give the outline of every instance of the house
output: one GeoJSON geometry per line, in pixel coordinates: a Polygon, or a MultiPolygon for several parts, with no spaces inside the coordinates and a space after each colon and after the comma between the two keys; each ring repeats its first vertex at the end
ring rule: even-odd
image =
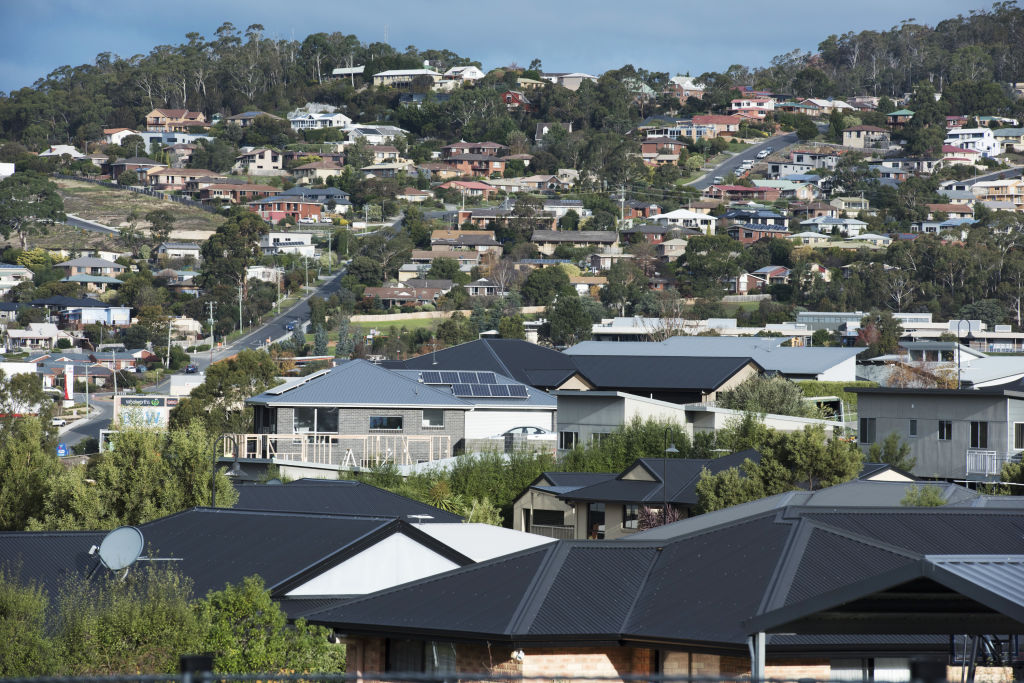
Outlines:
{"type": "Polygon", "coordinates": [[[130,308],[125,306],[118,306],[88,298],[77,298],[62,296],[52,296],[47,298],[30,301],[29,305],[36,308],[43,308],[47,310],[51,319],[55,316],[60,325],[80,329],[86,325],[96,323],[108,326],[127,326],[131,323],[130,308]]]}
{"type": "Polygon", "coordinates": [[[685,254],[688,242],[683,239],[676,238],[663,241],[656,246],[656,251],[660,260],[667,262],[675,261],[685,254]]]}
{"type": "MultiPolygon", "coordinates": [[[[697,514],[698,500],[696,486],[705,471],[712,474],[741,466],[747,460],[758,463],[762,455],[755,450],[750,449],[713,459],[687,458],[639,458],[619,474],[601,478],[586,485],[570,487],[553,495],[579,513],[572,515],[572,526],[559,535],[578,540],[626,539],[641,530],[640,518],[645,509],[658,515],[666,502],[671,510],[673,520],[691,517],[697,514]]],[[[513,507],[515,518],[525,528],[527,519],[532,523],[536,513],[524,504],[530,500],[537,500],[547,509],[554,507],[536,490],[537,496],[519,496],[513,507]]],[[[551,522],[557,521],[550,512],[543,516],[551,522]]],[[[553,526],[566,526],[563,514],[562,524],[553,526]]]]}
{"type": "Polygon", "coordinates": [[[731,100],[729,110],[731,114],[754,119],[763,119],[774,110],[775,101],[770,98],[755,98],[739,98],[731,100]]]}
{"type": "Polygon", "coordinates": [[[589,276],[582,275],[578,276],[570,276],[570,284],[576,291],[579,296],[591,296],[596,298],[598,291],[608,285],[607,277],[601,276],[589,276]]]}
{"type": "Polygon", "coordinates": [[[209,129],[210,125],[206,121],[206,116],[201,112],[194,112],[183,109],[158,109],[153,110],[146,115],[146,127],[148,131],[159,132],[184,132],[209,129]]]}
{"type": "Polygon", "coordinates": [[[316,130],[328,128],[344,129],[352,124],[352,119],[341,112],[313,112],[297,110],[288,114],[288,120],[292,129],[297,131],[310,130],[316,130]]]}
{"type": "Polygon", "coordinates": [[[845,214],[846,218],[854,218],[861,212],[871,213],[870,204],[868,200],[862,197],[835,197],[828,202],[841,214],[845,214]]]}
{"type": "Polygon", "coordinates": [[[5,294],[13,288],[24,282],[31,282],[33,278],[34,274],[29,268],[19,265],[0,263],[0,295],[5,294]]]}
{"type": "Polygon", "coordinates": [[[762,225],[784,227],[787,225],[787,218],[783,215],[775,211],[767,209],[739,207],[730,209],[723,214],[722,218],[735,222],[751,225],[762,225]]]}
{"type": "Polygon", "coordinates": [[[732,115],[693,115],[691,122],[692,126],[709,129],[711,133],[711,137],[716,137],[738,133],[739,127],[743,120],[743,117],[732,115]]]}
{"type": "Polygon", "coordinates": [[[787,239],[793,236],[786,228],[771,226],[764,226],[741,224],[736,224],[727,227],[727,235],[745,245],[749,245],[764,239],[769,239],[780,238],[787,239]]]}
{"type": "Polygon", "coordinates": [[[508,110],[516,110],[521,109],[528,112],[534,109],[533,105],[527,96],[523,92],[514,90],[506,90],[500,95],[508,110]]]}
{"type": "Polygon", "coordinates": [[[996,180],[975,182],[969,188],[978,202],[1006,202],[1013,206],[1015,211],[1020,212],[1024,211],[1024,179],[1019,177],[996,180]]]}
{"type": "Polygon", "coordinates": [[[851,237],[860,235],[868,227],[867,223],[856,218],[835,218],[828,216],[820,216],[802,221],[799,223],[805,230],[820,233],[824,235],[832,234],[837,231],[840,233],[851,237]]]}
{"type": "Polygon", "coordinates": [[[788,284],[790,280],[791,271],[788,267],[769,265],[748,273],[749,279],[747,290],[756,289],[763,289],[771,285],[788,284]]]}
{"type": "Polygon", "coordinates": [[[266,255],[287,254],[296,254],[303,257],[312,258],[315,254],[315,247],[312,242],[312,233],[306,232],[289,232],[271,231],[260,236],[259,245],[262,253],[266,255]]]}
{"type": "Polygon", "coordinates": [[[693,97],[699,100],[703,99],[705,88],[703,84],[698,83],[691,77],[687,75],[683,76],[678,75],[671,78],[662,93],[673,96],[679,100],[680,104],[685,104],[689,97],[693,97]]]}
{"type": "Polygon", "coordinates": [[[875,126],[865,125],[858,125],[842,130],[844,147],[851,147],[861,149],[887,149],[890,144],[890,137],[889,133],[886,129],[875,126]]]}
{"type": "Polygon", "coordinates": [[[421,68],[419,69],[403,69],[387,70],[379,72],[373,75],[372,79],[374,87],[408,87],[417,79],[424,79],[430,82],[431,87],[441,81],[442,75],[428,68],[421,68]]]}
{"type": "Polygon", "coordinates": [[[158,256],[170,259],[189,259],[198,262],[201,258],[201,250],[199,245],[195,243],[185,242],[164,242],[159,245],[155,251],[158,256]]]}
{"type": "Polygon", "coordinates": [[[378,125],[368,126],[360,125],[355,127],[349,127],[347,131],[350,140],[364,139],[369,145],[386,144],[394,143],[395,138],[401,136],[406,137],[410,132],[395,126],[385,125],[378,125]]]}
{"type": "Polygon", "coordinates": [[[902,129],[910,120],[915,115],[913,111],[906,109],[900,109],[886,114],[887,125],[896,130],[902,129]]]}
{"type": "Polygon", "coordinates": [[[892,241],[892,237],[870,233],[864,233],[852,237],[848,237],[846,241],[873,245],[877,247],[888,247],[892,241]]]}
{"type": "Polygon", "coordinates": [[[594,231],[590,230],[570,231],[546,230],[534,230],[530,241],[537,246],[539,253],[552,256],[559,245],[567,245],[574,248],[589,248],[605,246],[613,246],[618,244],[617,233],[613,231],[594,231]]]}
{"type": "MultiPolygon", "coordinates": [[[[452,250],[471,249],[481,253],[494,252],[500,245],[495,238],[494,230],[460,230],[438,229],[431,232],[431,239],[432,251],[436,253],[452,250]]],[[[447,255],[440,253],[441,256],[447,255]]]]}
{"type": "Polygon", "coordinates": [[[1024,128],[1001,128],[993,131],[993,135],[1000,146],[1003,153],[1024,151],[1024,128]]]}
{"type": "Polygon", "coordinates": [[[403,174],[408,174],[413,175],[414,165],[411,161],[402,160],[397,162],[381,163],[368,165],[360,168],[360,172],[367,178],[396,178],[403,174]]]}
{"type": "Polygon", "coordinates": [[[543,390],[553,389],[560,385],[576,371],[573,359],[561,352],[522,340],[509,339],[483,338],[401,361],[391,363],[397,368],[413,370],[447,370],[460,369],[492,372],[509,377],[523,384],[543,390]]]}
{"type": "Polygon", "coordinates": [[[318,161],[300,165],[292,169],[292,174],[296,179],[298,184],[319,184],[324,182],[328,178],[332,176],[340,176],[343,170],[343,166],[335,162],[325,161],[318,161]]]}
{"type": "Polygon", "coordinates": [[[534,426],[553,431],[556,400],[547,394],[493,372],[390,369],[361,360],[352,360],[312,375],[294,379],[247,400],[254,409],[254,445],[248,457],[268,461],[292,472],[298,469],[336,472],[338,468],[366,467],[387,463],[403,466],[446,459],[463,452],[475,452],[498,445],[494,438],[515,427],[534,426]]]}
{"type": "Polygon", "coordinates": [[[136,156],[124,159],[121,159],[105,164],[103,168],[104,172],[112,178],[115,179],[123,173],[127,171],[134,171],[143,176],[146,170],[155,168],[157,169],[164,168],[163,164],[147,157],[141,157],[136,156]]]}
{"type": "Polygon", "coordinates": [[[7,349],[11,350],[50,349],[54,347],[60,334],[56,325],[52,323],[28,323],[25,329],[19,329],[7,328],[5,332],[7,349]]]}
{"type": "Polygon", "coordinates": [[[465,154],[453,154],[443,158],[442,163],[452,170],[463,176],[489,177],[493,174],[503,174],[505,167],[506,161],[494,155],[484,154],[463,153],[465,154]]]}
{"type": "Polygon", "coordinates": [[[679,140],[668,137],[646,137],[641,143],[641,156],[645,164],[653,166],[678,163],[681,151],[685,148],[685,144],[679,140]]]}
{"type": "Polygon", "coordinates": [[[279,267],[266,266],[260,265],[246,266],[245,277],[246,282],[253,279],[263,282],[279,285],[283,282],[284,276],[284,269],[279,267]]]}
{"type": "Polygon", "coordinates": [[[320,203],[323,213],[334,214],[347,214],[352,205],[347,192],[333,187],[314,188],[306,186],[296,186],[287,190],[276,193],[278,199],[285,200],[292,198],[320,203]]]}
{"type": "MultiPolygon", "coordinates": [[[[922,509],[899,506],[914,482],[855,481],[818,491],[786,493],[637,533],[628,541],[562,541],[434,576],[354,600],[340,600],[308,616],[311,623],[327,626],[345,640],[349,672],[410,671],[435,679],[469,679],[483,663],[512,677],[555,679],[594,677],[629,680],[669,675],[692,679],[710,676],[762,680],[866,680],[883,680],[953,679],[971,639],[957,636],[966,620],[985,633],[1016,632],[1024,619],[1017,607],[1014,578],[1021,569],[1015,555],[1024,546],[1017,532],[1024,514],[1012,504],[1006,510],[962,507],[955,498],[971,496],[960,487],[935,487],[946,506],[922,509]],[[934,605],[958,605],[957,613],[937,612],[934,605]],[[817,567],[828,567],[826,582],[817,567]],[[871,635],[851,635],[859,628],[871,635]]],[[[996,679],[1009,674],[1009,657],[996,656],[995,666],[979,668],[979,675],[996,679]]]]}
{"type": "Polygon", "coordinates": [[[99,275],[111,277],[115,277],[126,272],[127,267],[121,264],[103,259],[90,257],[83,257],[59,263],[53,265],[55,267],[64,269],[68,276],[81,275],[99,275]]]}
{"type": "Polygon", "coordinates": [[[751,181],[755,187],[774,188],[779,190],[781,198],[789,200],[804,201],[810,201],[815,199],[819,193],[819,188],[816,183],[808,182],[801,182],[785,179],[755,179],[751,181]]]}
{"type": "Polygon", "coordinates": [[[324,211],[324,205],[319,199],[308,199],[298,195],[281,193],[248,203],[249,209],[257,214],[264,220],[276,225],[287,216],[298,223],[320,222],[324,211]]]}
{"type": "Polygon", "coordinates": [[[236,157],[232,172],[250,175],[282,175],[284,171],[283,161],[281,153],[275,150],[267,148],[241,148],[241,153],[236,157]]]}
{"type": "Polygon", "coordinates": [[[748,187],[740,185],[716,185],[709,185],[703,192],[704,196],[711,199],[742,201],[762,201],[773,202],[780,198],[781,192],[778,188],[770,187],[748,187]]]}
{"type": "Polygon", "coordinates": [[[422,190],[412,187],[405,187],[396,194],[395,199],[402,201],[406,201],[412,203],[417,203],[425,201],[432,198],[434,196],[432,191],[426,190],[422,190]]]}
{"type": "Polygon", "coordinates": [[[415,306],[436,304],[438,300],[444,293],[441,288],[419,287],[407,283],[400,285],[388,285],[381,287],[365,287],[362,296],[365,301],[370,302],[379,301],[381,308],[391,308],[397,306],[415,306]]]}
{"type": "Polygon", "coordinates": [[[479,197],[485,200],[490,199],[492,195],[496,193],[497,189],[486,183],[475,181],[469,181],[453,180],[440,185],[440,189],[454,189],[466,196],[479,197]]]}
{"type": "Polygon", "coordinates": [[[104,143],[111,144],[120,145],[125,138],[131,135],[138,135],[139,133],[133,129],[121,127],[114,128],[107,128],[103,129],[104,143]]]}
{"type": "MultiPolygon", "coordinates": [[[[619,231],[620,236],[624,237],[627,242],[638,243],[642,241],[655,245],[661,244],[667,237],[671,233],[682,234],[683,230],[678,227],[669,225],[664,223],[654,223],[650,224],[643,224],[628,228],[619,231]]],[[[701,230],[693,229],[698,234],[703,234],[701,230]]]]}
{"type": "Polygon", "coordinates": [[[484,78],[485,74],[481,69],[473,65],[464,65],[460,66],[454,66],[450,68],[442,75],[442,79],[447,81],[468,82],[476,81],[484,78]]]}
{"type": "Polygon", "coordinates": [[[469,296],[494,296],[502,293],[502,289],[497,283],[485,278],[480,278],[464,286],[469,296]]]}
{"type": "Polygon", "coordinates": [[[261,117],[265,117],[269,120],[274,121],[283,121],[281,117],[258,110],[252,110],[224,118],[223,121],[228,125],[234,125],[243,128],[249,127],[261,117]]]}
{"type": "Polygon", "coordinates": [[[203,183],[198,192],[198,200],[206,202],[221,201],[233,204],[241,204],[278,194],[280,190],[274,186],[248,183],[214,183],[203,183]]]}
{"type": "Polygon", "coordinates": [[[1021,380],[1000,385],[967,389],[928,389],[889,387],[847,389],[858,396],[858,443],[865,449],[895,432],[910,446],[910,457],[915,458],[914,475],[933,478],[984,481],[998,480],[1003,463],[1019,460],[1024,449],[1024,396],[1021,392],[1021,380]]]}
{"type": "Polygon", "coordinates": [[[933,220],[937,219],[938,214],[945,214],[945,217],[950,219],[973,218],[974,214],[974,208],[967,204],[958,204],[946,203],[942,204],[934,203],[930,203],[925,205],[928,211],[927,219],[933,220]]]}
{"type": "Polygon", "coordinates": [[[572,121],[566,123],[558,122],[542,122],[536,124],[534,141],[539,146],[543,146],[543,139],[554,127],[560,127],[568,133],[572,134],[572,121]]]}
{"type": "Polygon", "coordinates": [[[576,519],[576,506],[560,498],[560,494],[591,485],[615,479],[617,475],[613,473],[567,472],[543,472],[513,501],[513,529],[552,538],[567,540],[575,539],[576,519]]]}
{"type": "MultiPolygon", "coordinates": [[[[877,170],[883,179],[891,178],[902,181],[912,174],[930,175],[944,163],[944,158],[896,157],[887,157],[876,161],[870,161],[869,165],[873,170],[877,170]]],[[[965,149],[964,154],[969,153],[965,149]]]]}
{"type": "Polygon", "coordinates": [[[799,245],[817,246],[827,244],[830,240],[829,236],[816,231],[806,231],[798,233],[792,235],[791,238],[799,245]]]}
{"type": "Polygon", "coordinates": [[[224,180],[222,176],[208,169],[180,169],[165,167],[147,169],[146,174],[146,183],[154,189],[175,191],[186,189],[187,183],[202,178],[214,178],[224,180]]]}
{"type": "Polygon", "coordinates": [[[1003,152],[1001,144],[996,140],[993,129],[987,128],[957,128],[948,129],[944,144],[978,152],[984,157],[993,157],[1003,152]]]}
{"type": "Polygon", "coordinates": [[[577,72],[563,73],[565,72],[550,72],[541,74],[541,79],[550,83],[561,86],[572,91],[576,91],[584,81],[597,82],[597,77],[585,73],[577,72]]]}
{"type": "Polygon", "coordinates": [[[654,222],[665,224],[665,225],[696,228],[708,235],[714,235],[716,231],[717,218],[708,214],[681,208],[679,209],[665,213],[660,213],[651,217],[654,222]]]}
{"type": "Polygon", "coordinates": [[[482,253],[474,249],[449,249],[429,250],[413,250],[410,259],[412,265],[423,265],[428,269],[433,260],[439,258],[446,258],[455,260],[459,263],[460,269],[466,269],[467,272],[474,267],[480,264],[482,253]]]}

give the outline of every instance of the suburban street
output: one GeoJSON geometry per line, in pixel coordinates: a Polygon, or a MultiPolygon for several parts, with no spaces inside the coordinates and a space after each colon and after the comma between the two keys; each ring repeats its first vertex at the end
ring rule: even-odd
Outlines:
{"type": "Polygon", "coordinates": [[[776,151],[798,141],[797,134],[792,132],[770,138],[731,157],[717,166],[702,177],[687,184],[697,189],[702,190],[713,184],[713,179],[717,176],[723,177],[735,171],[746,160],[756,160],[757,153],[770,146],[776,151]]]}
{"type": "MultiPolygon", "coordinates": [[[[71,424],[68,429],[60,434],[59,441],[70,447],[88,438],[98,438],[100,430],[108,426],[112,418],[113,411],[112,392],[94,393],[89,396],[90,406],[95,412],[98,408],[99,413],[88,418],[71,424]]],[[[79,403],[85,403],[85,393],[75,393],[74,400],[79,403]]]]}

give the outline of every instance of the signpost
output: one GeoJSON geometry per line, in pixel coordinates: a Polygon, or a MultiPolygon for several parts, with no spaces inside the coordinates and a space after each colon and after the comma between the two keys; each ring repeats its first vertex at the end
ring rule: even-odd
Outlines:
{"type": "Polygon", "coordinates": [[[59,443],[56,450],[58,457],[65,457],[69,455],[70,451],[68,447],[65,443],[59,443]]]}

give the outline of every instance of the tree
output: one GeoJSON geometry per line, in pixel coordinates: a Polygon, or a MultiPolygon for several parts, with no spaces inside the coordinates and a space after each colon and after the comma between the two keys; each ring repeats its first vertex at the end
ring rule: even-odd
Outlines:
{"type": "Polygon", "coordinates": [[[751,413],[788,415],[804,417],[813,417],[818,414],[813,404],[806,401],[803,393],[799,386],[782,376],[757,374],[751,376],[732,389],[726,390],[719,395],[719,401],[722,407],[751,413]]]}
{"type": "Polygon", "coordinates": [[[149,222],[151,234],[154,240],[158,244],[163,243],[167,241],[176,219],[175,214],[167,209],[159,209],[148,212],[145,216],[145,220],[149,222]]]}
{"type": "Polygon", "coordinates": [[[818,130],[816,125],[812,119],[804,115],[797,115],[796,131],[797,135],[800,140],[807,140],[814,139],[818,134],[818,130]]]}
{"type": "Polygon", "coordinates": [[[519,290],[526,305],[550,305],[560,293],[572,291],[568,275],[565,270],[556,266],[547,266],[531,271],[519,290]]]}
{"type": "Polygon", "coordinates": [[[322,325],[318,325],[314,331],[314,348],[313,355],[322,356],[327,354],[328,344],[328,334],[325,327],[322,325]]]}
{"type": "Polygon", "coordinates": [[[0,232],[7,239],[13,232],[19,236],[22,251],[27,248],[27,237],[42,224],[64,221],[63,201],[57,192],[57,187],[42,174],[22,170],[0,181],[0,232]]]}
{"type": "Polygon", "coordinates": [[[336,345],[336,356],[340,358],[347,358],[351,356],[355,346],[355,337],[351,330],[350,320],[347,316],[343,316],[339,322],[338,341],[336,345]]]}
{"type": "Polygon", "coordinates": [[[217,673],[236,674],[251,672],[292,672],[303,673],[340,670],[344,664],[344,651],[328,642],[329,630],[324,627],[308,625],[303,619],[297,619],[292,627],[288,626],[287,617],[272,599],[261,578],[257,576],[245,577],[240,584],[228,584],[223,590],[212,592],[200,602],[199,611],[210,625],[204,645],[215,653],[214,668],[217,673]]]}
{"type": "Polygon", "coordinates": [[[548,307],[546,315],[549,327],[549,337],[555,346],[570,346],[590,338],[593,324],[591,317],[574,291],[570,293],[563,292],[554,304],[548,307]]]}
{"type": "Polygon", "coordinates": [[[937,486],[921,485],[912,485],[906,489],[905,495],[900,502],[901,506],[914,507],[937,507],[945,505],[947,503],[940,490],[937,486]]]}
{"type": "Polygon", "coordinates": [[[522,316],[517,314],[512,316],[504,316],[500,318],[498,326],[498,331],[501,337],[507,339],[526,339],[525,330],[522,316]]]}
{"type": "Polygon", "coordinates": [[[58,648],[48,632],[46,621],[49,606],[47,595],[39,588],[31,584],[21,586],[0,570],[0,641],[5,645],[0,650],[0,676],[5,678],[51,676],[60,670],[60,656],[58,648]]]}
{"type": "Polygon", "coordinates": [[[831,486],[854,478],[862,468],[863,454],[855,445],[837,438],[826,439],[824,427],[817,425],[806,427],[800,431],[786,434],[781,460],[793,474],[797,483],[806,483],[810,489],[831,486]]]}
{"type": "Polygon", "coordinates": [[[909,456],[911,450],[910,445],[903,441],[898,433],[892,432],[885,437],[882,441],[871,444],[867,456],[869,461],[875,463],[886,463],[894,468],[907,472],[911,472],[916,464],[916,459],[909,456]]]}
{"type": "Polygon", "coordinates": [[[263,392],[277,383],[278,367],[266,352],[247,349],[238,353],[234,358],[212,364],[206,371],[205,381],[193,390],[189,397],[182,399],[170,415],[170,428],[188,425],[195,417],[204,422],[209,433],[214,434],[248,432],[252,426],[252,408],[244,404],[245,399],[263,392]]]}
{"type": "Polygon", "coordinates": [[[460,273],[459,264],[458,260],[450,258],[439,257],[432,260],[430,268],[426,274],[426,277],[432,279],[438,279],[455,280],[460,273]]]}
{"type": "Polygon", "coordinates": [[[61,474],[62,467],[53,451],[49,447],[52,440],[45,435],[42,420],[38,417],[23,417],[19,418],[5,418],[0,429],[0,530],[24,530],[32,518],[41,516],[44,508],[45,496],[53,480],[61,474]]]}
{"type": "Polygon", "coordinates": [[[759,476],[748,476],[748,472],[755,472],[758,466],[748,458],[740,468],[729,468],[713,475],[707,469],[703,470],[696,486],[698,501],[698,510],[702,513],[710,512],[765,497],[767,495],[759,476]]]}
{"type": "Polygon", "coordinates": [[[117,181],[120,186],[133,186],[138,185],[139,181],[138,174],[133,170],[126,170],[117,175],[117,181]]]}
{"type": "Polygon", "coordinates": [[[899,342],[903,332],[900,322],[888,311],[880,312],[874,311],[862,318],[857,340],[857,346],[868,346],[868,358],[897,352],[899,342]]]}

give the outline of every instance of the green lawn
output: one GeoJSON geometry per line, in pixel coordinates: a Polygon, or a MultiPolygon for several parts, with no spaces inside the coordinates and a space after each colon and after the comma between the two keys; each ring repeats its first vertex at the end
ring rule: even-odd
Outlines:
{"type": "Polygon", "coordinates": [[[443,319],[412,319],[410,320],[370,322],[356,322],[352,323],[352,327],[357,327],[364,330],[376,329],[385,332],[396,328],[401,329],[403,326],[409,330],[424,329],[431,329],[443,319]]]}

